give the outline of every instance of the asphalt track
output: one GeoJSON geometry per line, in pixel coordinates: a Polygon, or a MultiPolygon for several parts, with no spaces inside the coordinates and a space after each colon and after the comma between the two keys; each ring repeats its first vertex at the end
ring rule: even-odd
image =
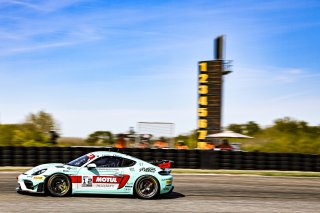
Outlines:
{"type": "Polygon", "coordinates": [[[320,178],[269,177],[255,176],[201,175],[174,175],[174,179],[175,189],[173,193],[155,200],[141,200],[133,197],[113,196],[97,196],[81,195],[63,198],[59,198],[41,195],[22,195],[15,192],[17,173],[6,173],[2,172],[0,175],[0,212],[110,212],[213,212],[261,212],[265,213],[274,212],[288,213],[299,212],[320,212],[320,178]]]}

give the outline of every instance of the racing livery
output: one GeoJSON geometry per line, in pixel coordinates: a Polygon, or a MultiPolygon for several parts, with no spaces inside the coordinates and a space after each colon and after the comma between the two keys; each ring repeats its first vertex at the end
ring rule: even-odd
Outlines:
{"type": "Polygon", "coordinates": [[[161,194],[168,194],[173,190],[172,177],[170,169],[170,161],[163,160],[159,161],[147,162],[128,155],[115,152],[103,151],[99,151],[84,155],[66,164],[57,163],[43,164],[33,168],[17,177],[18,181],[17,192],[49,193],[53,196],[66,196],[72,194],[84,193],[93,194],[113,194],[136,195],[140,198],[147,199],[151,199],[161,194]]]}

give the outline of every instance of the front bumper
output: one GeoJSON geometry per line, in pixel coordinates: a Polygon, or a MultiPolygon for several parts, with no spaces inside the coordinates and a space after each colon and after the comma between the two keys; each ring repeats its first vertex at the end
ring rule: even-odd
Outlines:
{"type": "Polygon", "coordinates": [[[40,193],[44,193],[45,178],[47,177],[43,176],[34,176],[22,174],[17,177],[18,181],[16,189],[17,192],[23,192],[40,193]]]}

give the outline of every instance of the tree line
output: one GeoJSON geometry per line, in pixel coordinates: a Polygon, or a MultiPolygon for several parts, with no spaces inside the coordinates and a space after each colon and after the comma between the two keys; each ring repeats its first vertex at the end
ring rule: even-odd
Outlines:
{"type": "Polygon", "coordinates": [[[36,113],[31,113],[27,115],[25,119],[22,123],[16,124],[0,124],[0,145],[11,146],[44,146],[55,145],[59,136],[58,131],[59,133],[59,127],[58,122],[54,119],[52,115],[43,111],[36,113]]]}
{"type": "MultiPolygon", "coordinates": [[[[243,124],[230,124],[225,129],[238,133],[254,137],[253,139],[230,139],[230,142],[239,142],[243,151],[257,152],[290,153],[320,154],[320,125],[316,126],[310,126],[307,122],[287,117],[276,119],[270,126],[262,127],[253,120],[243,124]]],[[[180,135],[175,138],[175,142],[183,141],[187,144],[189,148],[196,148],[197,144],[197,132],[195,130],[186,135],[180,135]]]]}
{"type": "MultiPolygon", "coordinates": [[[[232,140],[229,142],[240,142],[242,150],[246,151],[269,152],[296,153],[320,154],[320,125],[316,126],[310,126],[307,122],[287,117],[276,119],[270,126],[262,127],[253,120],[243,124],[230,124],[225,129],[254,137],[254,139],[238,140],[232,140]]],[[[16,124],[0,124],[0,145],[5,146],[59,146],[82,145],[111,146],[116,142],[117,136],[108,131],[98,131],[91,133],[86,139],[74,138],[60,138],[60,126],[53,116],[53,115],[44,111],[38,111],[40,112],[28,114],[22,123],[16,124]]],[[[188,148],[192,149],[197,147],[197,131],[193,130],[186,134],[176,136],[174,139],[175,144],[181,143],[185,144],[188,148]]]]}
{"type": "Polygon", "coordinates": [[[283,117],[285,118],[277,119],[271,125],[262,129],[259,125],[252,121],[245,124],[232,124],[228,126],[228,129],[239,133],[246,134],[254,137],[254,139],[245,140],[242,144],[242,149],[248,151],[272,152],[289,153],[299,153],[316,154],[320,154],[320,125],[316,126],[310,126],[307,122],[299,120],[294,119],[289,117],[283,117]]]}

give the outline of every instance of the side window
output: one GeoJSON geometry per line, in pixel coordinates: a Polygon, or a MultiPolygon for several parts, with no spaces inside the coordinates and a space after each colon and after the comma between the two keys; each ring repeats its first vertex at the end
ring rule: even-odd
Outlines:
{"type": "Polygon", "coordinates": [[[118,157],[108,156],[104,156],[106,157],[102,157],[98,159],[93,162],[94,163],[98,166],[96,167],[120,167],[121,165],[121,163],[122,159],[118,157]]]}
{"type": "Polygon", "coordinates": [[[132,160],[124,158],[123,159],[121,167],[129,167],[135,165],[136,162],[132,160]]]}

